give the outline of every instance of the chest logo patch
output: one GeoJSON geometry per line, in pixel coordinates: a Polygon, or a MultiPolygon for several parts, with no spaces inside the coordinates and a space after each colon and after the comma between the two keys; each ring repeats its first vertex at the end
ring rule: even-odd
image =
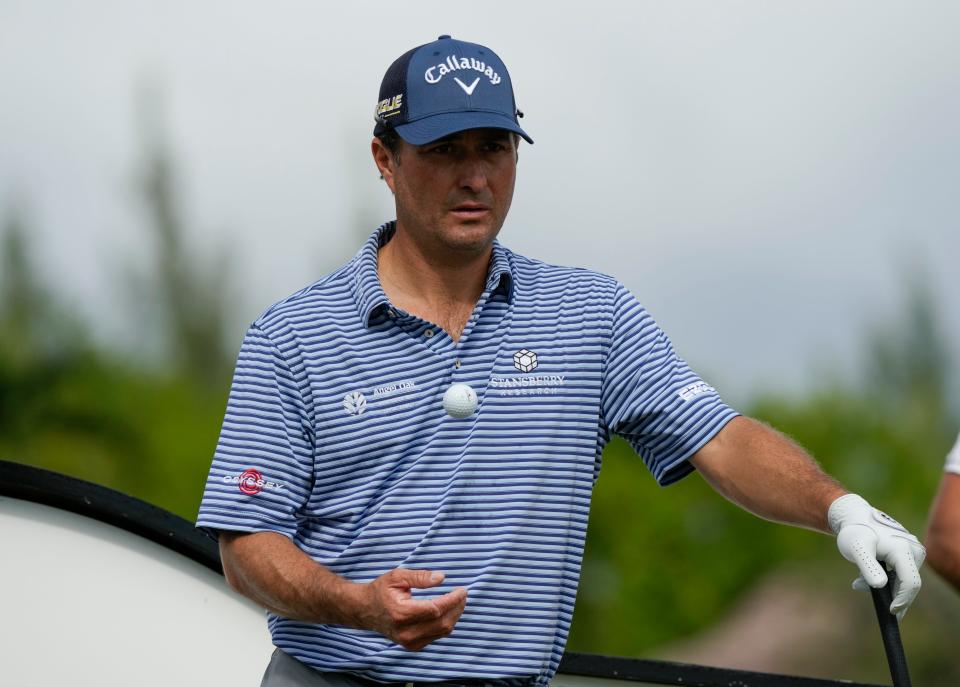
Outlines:
{"type": "Polygon", "coordinates": [[[526,349],[522,349],[513,355],[514,368],[522,372],[530,372],[537,368],[538,364],[537,354],[526,349]]]}
{"type": "Polygon", "coordinates": [[[351,415],[359,415],[363,414],[367,406],[367,402],[365,396],[360,392],[356,391],[346,394],[343,400],[343,406],[347,413],[351,415]]]}

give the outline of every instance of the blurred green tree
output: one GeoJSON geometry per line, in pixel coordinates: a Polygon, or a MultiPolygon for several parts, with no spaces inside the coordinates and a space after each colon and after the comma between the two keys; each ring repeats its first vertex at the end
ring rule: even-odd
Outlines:
{"type": "Polygon", "coordinates": [[[88,475],[98,481],[135,482],[140,472],[125,453],[136,450],[138,437],[130,424],[123,421],[98,390],[114,375],[92,344],[81,320],[54,298],[35,276],[28,224],[22,210],[12,203],[4,216],[0,250],[0,453],[14,459],[48,465],[71,474],[88,475]],[[49,444],[55,444],[56,450],[48,455],[49,444]]]}
{"type": "Polygon", "coordinates": [[[923,269],[906,272],[903,282],[905,286],[905,302],[899,316],[874,325],[867,338],[867,356],[864,389],[874,403],[898,418],[898,424],[907,424],[918,432],[925,429],[939,441],[956,434],[956,410],[952,390],[956,389],[954,360],[950,357],[950,342],[941,324],[942,318],[938,301],[923,269]]]}
{"type": "Polygon", "coordinates": [[[172,155],[157,132],[144,127],[144,161],[136,182],[147,224],[157,243],[151,268],[135,277],[143,295],[139,314],[147,320],[161,323],[158,328],[143,327],[161,338],[168,364],[158,367],[136,351],[122,352],[92,341],[82,322],[38,281],[30,253],[29,231],[22,212],[11,210],[5,216],[0,258],[0,456],[88,479],[166,507],[190,519],[194,517],[216,439],[232,368],[232,357],[224,337],[231,314],[226,253],[207,263],[191,257],[186,242],[188,231],[181,214],[172,155]]]}
{"type": "Polygon", "coordinates": [[[156,92],[146,90],[141,105],[141,130],[145,155],[138,177],[138,189],[148,226],[155,244],[153,272],[146,280],[142,290],[153,297],[162,326],[159,331],[164,340],[165,351],[174,368],[209,387],[220,388],[231,369],[234,341],[227,342],[228,324],[235,311],[229,296],[231,289],[228,253],[221,251],[213,260],[203,261],[187,245],[188,230],[180,203],[173,155],[159,122],[162,102],[156,92]]]}

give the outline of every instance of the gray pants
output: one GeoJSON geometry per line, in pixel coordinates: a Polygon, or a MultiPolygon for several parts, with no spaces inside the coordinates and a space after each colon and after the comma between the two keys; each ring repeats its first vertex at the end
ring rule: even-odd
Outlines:
{"type": "MultiPolygon", "coordinates": [[[[277,648],[273,653],[271,660],[264,674],[260,687],[366,687],[382,684],[344,673],[325,673],[319,672],[304,664],[277,648]]],[[[466,683],[480,687],[496,687],[507,682],[499,680],[465,680],[466,683]]],[[[459,684],[458,682],[437,683],[447,685],[459,684]]]]}
{"type": "Polygon", "coordinates": [[[307,666],[279,649],[275,649],[270,662],[264,674],[260,687],[366,687],[369,683],[354,677],[340,673],[321,673],[307,666]]]}

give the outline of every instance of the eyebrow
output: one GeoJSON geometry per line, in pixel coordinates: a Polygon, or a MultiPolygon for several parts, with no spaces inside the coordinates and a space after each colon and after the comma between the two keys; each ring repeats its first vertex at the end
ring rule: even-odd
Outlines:
{"type": "MultiPolygon", "coordinates": [[[[511,132],[504,129],[491,129],[482,137],[486,140],[494,140],[498,141],[505,140],[510,138],[511,132]]],[[[451,142],[463,136],[463,132],[456,132],[428,143],[423,146],[451,142]]]]}

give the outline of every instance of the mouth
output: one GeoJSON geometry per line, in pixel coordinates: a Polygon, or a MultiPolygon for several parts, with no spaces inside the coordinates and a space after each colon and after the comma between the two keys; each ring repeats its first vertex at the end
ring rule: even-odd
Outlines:
{"type": "Polygon", "coordinates": [[[478,202],[463,202],[451,208],[449,212],[456,217],[463,220],[474,220],[482,218],[488,215],[491,210],[489,206],[478,202]]]}

